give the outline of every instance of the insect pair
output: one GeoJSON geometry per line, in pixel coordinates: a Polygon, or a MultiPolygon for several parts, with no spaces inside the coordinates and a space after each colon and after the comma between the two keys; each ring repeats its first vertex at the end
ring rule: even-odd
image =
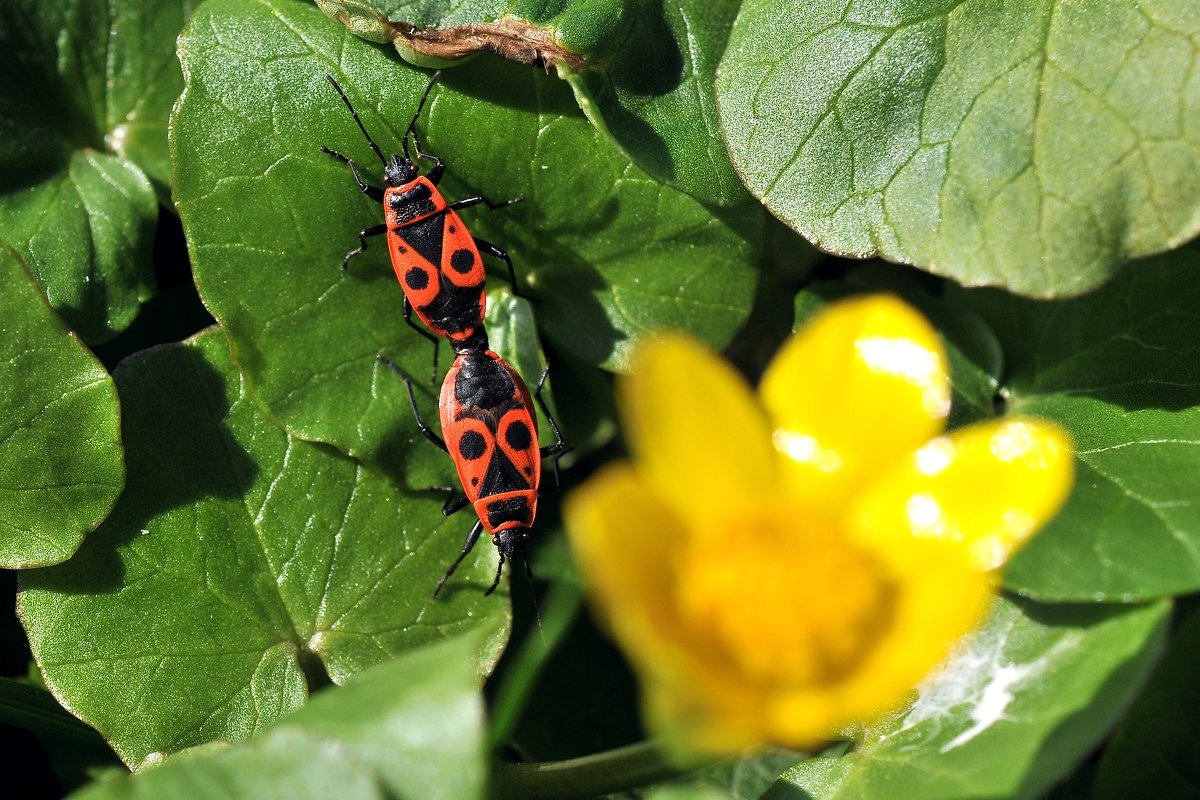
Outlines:
{"type": "Polygon", "coordinates": [[[422,151],[414,128],[440,72],[433,74],[402,140],[403,153],[386,158],[367,130],[345,92],[331,75],[325,76],[341,98],[384,168],[386,190],[364,182],[353,159],[326,147],[320,149],[348,166],[360,191],[383,205],[385,222],[360,231],[359,246],[345,255],[343,266],[367,249],[367,238],[386,233],[390,259],[404,293],[403,319],[434,345],[434,375],[436,379],[439,336],[449,339],[457,357],[444,381],[439,401],[441,438],[421,420],[409,378],[390,360],[378,358],[404,380],[416,422],[423,435],[453,458],[465,495],[456,498],[452,487],[437,487],[451,493],[441,511],[447,516],[471,503],[478,517],[460,553],[435,587],[434,597],[478,541],[483,529],[489,532],[501,559],[488,595],[497,588],[505,562],[521,556],[530,571],[525,551],[536,512],[543,459],[561,454],[566,449],[559,430],[541,394],[547,374],[543,373],[533,397],[515,369],[490,349],[483,321],[486,307],[485,274],[480,251],[504,260],[516,295],[517,287],[513,265],[506,251],[469,233],[456,211],[482,203],[494,209],[518,202],[521,198],[495,204],[480,195],[449,203],[437,188],[446,168],[441,158],[422,151]],[[533,399],[540,405],[557,438],[554,444],[540,448],[533,399]],[[429,172],[421,175],[408,148],[410,138],[417,158],[434,163],[429,172]],[[411,319],[413,310],[429,330],[417,326],[411,319]]]}

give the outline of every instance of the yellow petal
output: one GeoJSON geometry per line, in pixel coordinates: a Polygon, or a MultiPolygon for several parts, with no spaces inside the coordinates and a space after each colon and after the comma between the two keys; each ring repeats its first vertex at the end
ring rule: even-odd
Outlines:
{"type": "Polygon", "coordinates": [[[745,579],[733,588],[709,580],[704,564],[685,560],[678,584],[682,620],[692,632],[693,661],[685,661],[673,676],[645,684],[651,727],[675,746],[726,755],[764,742],[798,749],[813,746],[840,727],[898,706],[913,686],[943,659],[955,642],[978,622],[995,590],[995,580],[943,543],[902,534],[884,537],[828,529],[808,538],[806,560],[799,559],[784,534],[772,563],[734,536],[729,539],[731,552],[723,554],[732,563],[746,559],[745,579]],[[692,591],[711,594],[708,614],[714,621],[706,638],[687,596],[692,591]],[[748,618],[737,606],[742,602],[759,607],[763,620],[748,618]],[[792,563],[793,585],[781,586],[773,572],[785,572],[792,563]],[[745,632],[725,629],[718,623],[725,616],[740,622],[745,632]]]}
{"type": "Polygon", "coordinates": [[[681,622],[673,601],[676,588],[675,548],[688,533],[671,509],[646,490],[646,484],[626,462],[607,466],[569,496],[563,506],[569,542],[596,612],[638,668],[670,677],[689,670],[696,644],[686,641],[686,626],[681,622]]]}
{"type": "Polygon", "coordinates": [[[762,723],[764,701],[759,697],[697,691],[697,687],[684,682],[651,681],[643,683],[643,703],[647,726],[667,749],[667,755],[677,761],[683,762],[699,753],[720,756],[728,756],[753,749],[771,742],[768,729],[762,723]]]}
{"type": "Polygon", "coordinates": [[[893,543],[886,555],[894,571],[894,579],[900,588],[886,634],[880,637],[877,646],[840,689],[838,713],[842,723],[863,720],[893,709],[911,689],[943,660],[957,642],[979,624],[997,590],[994,576],[978,569],[956,552],[935,541],[904,537],[893,543]]]}
{"type": "Polygon", "coordinates": [[[1074,461],[1069,435],[1049,421],[1010,418],[974,425],[933,440],[886,474],[860,503],[855,521],[859,528],[881,532],[905,530],[916,536],[954,545],[979,570],[1000,568],[1029,537],[1053,517],[1068,496],[1073,481],[1074,461]]]}
{"type": "Polygon", "coordinates": [[[892,296],[874,295],[837,302],[820,312],[786,344],[766,371],[759,390],[774,428],[774,442],[790,468],[787,478],[799,496],[839,508],[848,494],[880,468],[910,452],[941,430],[950,407],[950,390],[943,347],[932,327],[915,310],[892,296]]]}
{"type": "Polygon", "coordinates": [[[746,382],[724,361],[687,336],[668,334],[642,345],[635,354],[630,374],[618,384],[621,415],[640,473],[683,516],[700,522],[721,511],[744,504],[773,487],[774,456],[771,447],[767,422],[746,382]]]}
{"type": "Polygon", "coordinates": [[[837,727],[866,720],[895,708],[906,698],[911,689],[945,658],[955,643],[977,626],[996,590],[994,576],[976,568],[956,550],[936,541],[917,538],[902,532],[882,536],[878,530],[854,532],[851,538],[875,554],[886,573],[892,601],[881,612],[879,631],[872,648],[838,682],[792,688],[775,696],[771,713],[772,740],[799,745],[827,735],[837,727]]]}

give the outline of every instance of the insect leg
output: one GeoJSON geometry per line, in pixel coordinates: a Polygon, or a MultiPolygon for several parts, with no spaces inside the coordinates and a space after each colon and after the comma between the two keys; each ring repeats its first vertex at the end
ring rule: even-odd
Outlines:
{"type": "MultiPolygon", "coordinates": [[[[433,185],[437,186],[444,174],[445,168],[445,163],[440,157],[420,151],[418,145],[417,150],[418,157],[434,162],[434,166],[424,175],[433,185]]],[[[414,144],[417,144],[414,133],[414,144]]]]}
{"type": "Polygon", "coordinates": [[[505,556],[503,552],[500,552],[496,574],[492,584],[484,593],[485,596],[489,596],[495,591],[499,584],[502,574],[503,568],[505,561],[505,556]]]}
{"type": "Polygon", "coordinates": [[[426,487],[428,491],[441,493],[446,496],[442,509],[443,516],[449,516],[465,507],[468,502],[468,498],[464,495],[458,495],[458,489],[452,486],[445,485],[426,487]]]}
{"type": "Polygon", "coordinates": [[[384,190],[378,187],[369,184],[364,181],[357,169],[356,163],[350,158],[339,152],[323,146],[319,150],[347,164],[351,172],[356,183],[361,191],[375,201],[382,203],[384,196],[384,190]]]}
{"type": "Polygon", "coordinates": [[[443,176],[445,165],[442,159],[437,156],[422,151],[416,131],[416,123],[433,88],[440,78],[441,73],[439,69],[432,75],[422,96],[417,109],[406,130],[402,143],[405,157],[411,159],[408,148],[410,137],[417,158],[434,162],[434,167],[424,176],[436,186],[443,176]]]}
{"type": "Polygon", "coordinates": [[[385,223],[381,223],[364,229],[359,232],[358,237],[360,243],[359,247],[348,252],[345,256],[342,263],[342,271],[347,270],[350,259],[364,252],[367,248],[366,237],[381,235],[387,232],[387,227],[385,223]]]}
{"type": "Polygon", "coordinates": [[[443,516],[450,516],[465,507],[469,503],[469,498],[465,495],[454,496],[454,490],[450,487],[444,487],[451,490],[447,497],[442,509],[443,516]]]}
{"type": "Polygon", "coordinates": [[[561,481],[559,463],[560,459],[573,449],[565,444],[561,431],[542,394],[549,370],[547,365],[535,389],[534,396],[556,436],[556,441],[552,444],[540,448],[540,458],[552,458],[551,467],[554,478],[552,486],[539,487],[538,496],[543,497],[557,493],[561,487],[561,481]]]}
{"type": "MultiPolygon", "coordinates": [[[[544,370],[535,389],[534,398],[542,410],[556,437],[556,441],[552,444],[541,448],[540,454],[542,458],[550,456],[564,454],[568,449],[563,438],[561,431],[542,394],[549,371],[549,365],[544,370]]],[[[557,459],[554,465],[557,471],[557,459]]]]}
{"type": "Polygon", "coordinates": [[[438,369],[438,354],[440,343],[439,338],[412,320],[412,315],[413,307],[406,294],[404,298],[402,308],[402,318],[408,326],[433,343],[433,369],[431,375],[431,384],[436,384],[438,369]]]}
{"type": "Polygon", "coordinates": [[[473,548],[480,537],[483,527],[482,521],[477,521],[471,530],[458,557],[447,570],[439,581],[433,593],[433,597],[436,598],[447,581],[473,548]]]}
{"type": "Polygon", "coordinates": [[[515,270],[511,259],[506,251],[489,242],[476,237],[472,237],[475,244],[479,250],[501,259],[506,263],[508,269],[511,286],[514,295],[520,297],[529,297],[520,291],[515,274],[515,270]]]}
{"type": "Polygon", "coordinates": [[[448,453],[445,443],[422,419],[416,403],[410,380],[394,362],[379,353],[376,360],[385,365],[400,377],[404,383],[409,397],[411,409],[420,431],[427,439],[442,450],[448,453]]]}

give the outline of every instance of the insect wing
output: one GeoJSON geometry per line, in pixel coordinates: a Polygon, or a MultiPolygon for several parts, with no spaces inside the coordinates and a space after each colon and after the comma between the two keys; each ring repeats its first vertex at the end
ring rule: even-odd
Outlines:
{"type": "Polygon", "coordinates": [[[536,491],[539,485],[541,463],[537,422],[528,392],[519,376],[513,371],[518,390],[524,401],[520,406],[509,410],[500,418],[497,428],[497,444],[503,453],[527,481],[529,487],[536,491]]]}
{"type": "Polygon", "coordinates": [[[478,250],[471,235],[456,212],[451,209],[447,209],[444,216],[445,220],[440,268],[447,281],[457,287],[478,287],[486,282],[486,273],[478,250]]]}
{"type": "Polygon", "coordinates": [[[483,419],[464,413],[455,396],[455,386],[460,366],[457,362],[447,374],[444,380],[439,402],[439,412],[443,438],[454,462],[465,493],[472,503],[478,499],[485,480],[496,444],[494,434],[483,419]]]}
{"type": "Polygon", "coordinates": [[[411,304],[417,309],[427,305],[438,295],[440,287],[437,264],[440,259],[440,217],[431,217],[413,224],[404,226],[388,225],[387,236],[390,257],[396,276],[411,304]]]}
{"type": "Polygon", "coordinates": [[[495,438],[484,421],[468,416],[452,421],[449,426],[443,425],[444,438],[454,462],[465,493],[471,502],[478,500],[484,487],[494,454],[496,442],[495,438]]]}

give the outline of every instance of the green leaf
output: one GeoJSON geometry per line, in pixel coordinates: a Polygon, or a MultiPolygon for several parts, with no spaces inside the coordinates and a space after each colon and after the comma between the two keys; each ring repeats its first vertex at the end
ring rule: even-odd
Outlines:
{"type": "Polygon", "coordinates": [[[1130,710],[1101,759],[1096,776],[1096,788],[1091,797],[1097,800],[1119,800],[1132,797],[1153,797],[1162,800],[1196,797],[1200,781],[1200,767],[1195,758],[1195,744],[1200,733],[1200,698],[1195,689],[1200,682],[1200,662],[1195,658],[1200,646],[1200,613],[1193,611],[1173,634],[1169,650],[1154,672],[1146,688],[1130,710]]]}
{"type": "Polygon", "coordinates": [[[420,66],[455,65],[470,54],[482,52],[500,52],[515,60],[531,64],[537,54],[537,45],[551,45],[552,51],[546,61],[553,62],[562,57],[602,58],[628,27],[629,15],[626,7],[635,0],[470,0],[452,3],[408,0],[315,0],[322,11],[343,24],[357,35],[378,42],[393,42],[402,56],[420,66]],[[411,26],[424,29],[424,34],[435,34],[447,28],[470,27],[462,53],[439,64],[424,63],[430,59],[428,52],[413,53],[413,47],[437,38],[412,36],[411,26]],[[512,47],[512,51],[505,53],[506,46],[512,47]]]}
{"type": "MultiPolygon", "coordinates": [[[[423,385],[429,369],[429,343],[402,323],[402,294],[379,239],[344,272],[339,267],[358,230],[381,222],[380,205],[360,195],[344,165],[318,151],[322,145],[344,151],[370,172],[378,163],[323,74],[334,71],[383,149],[396,150],[428,80],[425,74],[396,66],[381,49],[364,45],[306,4],[275,0],[251,5],[230,0],[205,3],[180,43],[188,84],[173,121],[179,207],[189,238],[197,282],[209,308],[227,329],[257,399],[294,432],[403,474],[413,487],[448,480],[449,461],[437,473],[420,473],[406,456],[416,434],[399,381],[376,365],[375,354],[384,352],[423,385]]],[[[417,126],[422,147],[448,161],[441,190],[452,200],[478,194],[500,200],[522,194],[524,202],[494,213],[480,207],[463,212],[472,232],[510,251],[520,280],[534,297],[538,323],[557,350],[584,361],[616,368],[624,364],[636,335],[663,327],[684,328],[719,347],[729,340],[750,309],[762,216],[757,209],[716,211],[656,182],[615,153],[575,108],[566,87],[536,70],[483,59],[444,74],[417,126]]],[[[422,389],[422,407],[431,406],[433,391],[422,389]]]]}
{"type": "Polygon", "coordinates": [[[0,73],[5,76],[0,101],[0,234],[20,250],[57,311],[89,342],[102,342],[126,327],[155,286],[150,260],[158,206],[149,176],[157,182],[165,200],[169,193],[169,162],[166,137],[166,119],[183,83],[174,54],[174,40],[191,10],[191,1],[110,3],[97,0],[63,3],[11,0],[0,18],[0,73]]]}
{"type": "Polygon", "coordinates": [[[707,785],[673,785],[652,788],[645,796],[646,800],[733,800],[733,795],[715,786],[707,785]]]}
{"type": "Polygon", "coordinates": [[[323,10],[328,14],[332,11],[346,11],[356,16],[365,17],[372,13],[381,15],[390,20],[398,20],[422,27],[439,28],[495,20],[511,10],[512,0],[467,0],[455,3],[426,2],[422,0],[377,0],[369,3],[362,0],[333,0],[324,4],[328,8],[323,10]]]}
{"type": "Polygon", "coordinates": [[[1075,438],[1078,470],[1074,493],[1062,512],[1017,555],[1006,573],[1006,585],[1039,598],[1059,600],[1131,599],[1197,591],[1200,586],[1200,510],[1194,502],[1200,463],[1196,432],[1200,427],[1200,326],[1198,289],[1194,277],[1200,265],[1200,252],[1184,250],[1132,265],[1099,292],[1061,303],[1033,302],[992,290],[951,293],[951,299],[980,313],[996,333],[1005,356],[1003,375],[998,374],[1009,412],[1046,417],[1064,424],[1075,438]]]}
{"type": "Polygon", "coordinates": [[[464,636],[416,650],[361,674],[345,686],[324,692],[257,739],[210,752],[181,754],[156,767],[118,781],[99,784],[74,796],[79,800],[176,797],[229,798],[289,797],[298,800],[336,797],[345,800],[466,800],[483,797],[486,779],[482,704],[471,660],[483,637],[464,636]]]}
{"type": "Polygon", "coordinates": [[[803,758],[799,753],[777,749],[766,749],[744,757],[725,761],[712,766],[700,769],[662,788],[665,797],[673,797],[668,791],[682,791],[681,797],[690,797],[693,791],[697,798],[705,798],[709,792],[728,800],[754,800],[768,790],[781,774],[803,758]]]}
{"type": "Polygon", "coordinates": [[[840,758],[818,758],[803,762],[786,774],[763,798],[809,797],[813,800],[933,800],[970,797],[1036,798],[1067,774],[1101,739],[1149,672],[1162,641],[1170,605],[1164,602],[1140,606],[1046,606],[1004,599],[997,601],[985,626],[960,646],[943,667],[920,686],[916,702],[906,710],[866,731],[857,750],[840,758]]]}
{"type": "Polygon", "coordinates": [[[1035,0],[991,4],[943,0],[824,2],[820,0],[745,0],[720,67],[716,86],[722,125],[735,166],[752,192],[777,216],[830,252],[910,263],[969,285],[1000,285],[1019,293],[1044,297],[1083,292],[1106,281],[1125,260],[1166,250],[1195,236],[1200,226],[1200,82],[1192,63],[1200,22],[1195,0],[1088,0],[1072,3],[1035,0]]]}
{"type": "Polygon", "coordinates": [[[719,131],[714,84],[717,62],[726,44],[738,7],[736,0],[572,0],[548,3],[543,0],[434,4],[389,0],[367,3],[356,0],[319,0],[318,6],[360,37],[379,42],[393,42],[404,59],[420,66],[455,66],[447,51],[431,43],[432,38],[474,52],[494,52],[525,64],[536,60],[557,65],[590,120],[649,174],[711,204],[740,205],[751,200],[731,164],[719,131]],[[408,27],[387,22],[398,20],[435,30],[415,37],[408,27]],[[469,25],[461,37],[443,29],[469,25]]]}
{"type": "Polygon", "coordinates": [[[629,3],[629,32],[603,64],[567,75],[581,106],[597,126],[612,136],[623,150],[650,174],[711,204],[739,205],[751,199],[735,172],[719,130],[715,89],[716,65],[728,39],[740,4],[734,0],[635,0],[629,3]]]}
{"type": "Polygon", "coordinates": [[[0,307],[5,311],[0,330],[0,489],[0,566],[10,569],[43,566],[70,558],[88,533],[106,517],[124,486],[124,468],[116,390],[105,369],[50,308],[17,253],[0,243],[0,307]]]}
{"type": "MultiPolygon", "coordinates": [[[[23,573],[18,605],[34,655],[52,692],[72,712],[99,730],[128,765],[218,738],[245,739],[303,703],[310,687],[339,682],[393,655],[472,629],[494,630],[509,618],[505,600],[481,595],[496,569],[494,551],[466,562],[439,601],[429,598],[436,580],[459,548],[464,521],[443,522],[440,497],[400,493],[355,462],[323,446],[296,440],[269,422],[249,398],[229,357],[226,337],[214,329],[185,344],[164,346],[127,359],[117,372],[128,461],[128,485],[112,514],[70,561],[57,567],[23,573]]],[[[481,673],[493,666],[504,634],[494,632],[474,662],[481,673]]]]}

